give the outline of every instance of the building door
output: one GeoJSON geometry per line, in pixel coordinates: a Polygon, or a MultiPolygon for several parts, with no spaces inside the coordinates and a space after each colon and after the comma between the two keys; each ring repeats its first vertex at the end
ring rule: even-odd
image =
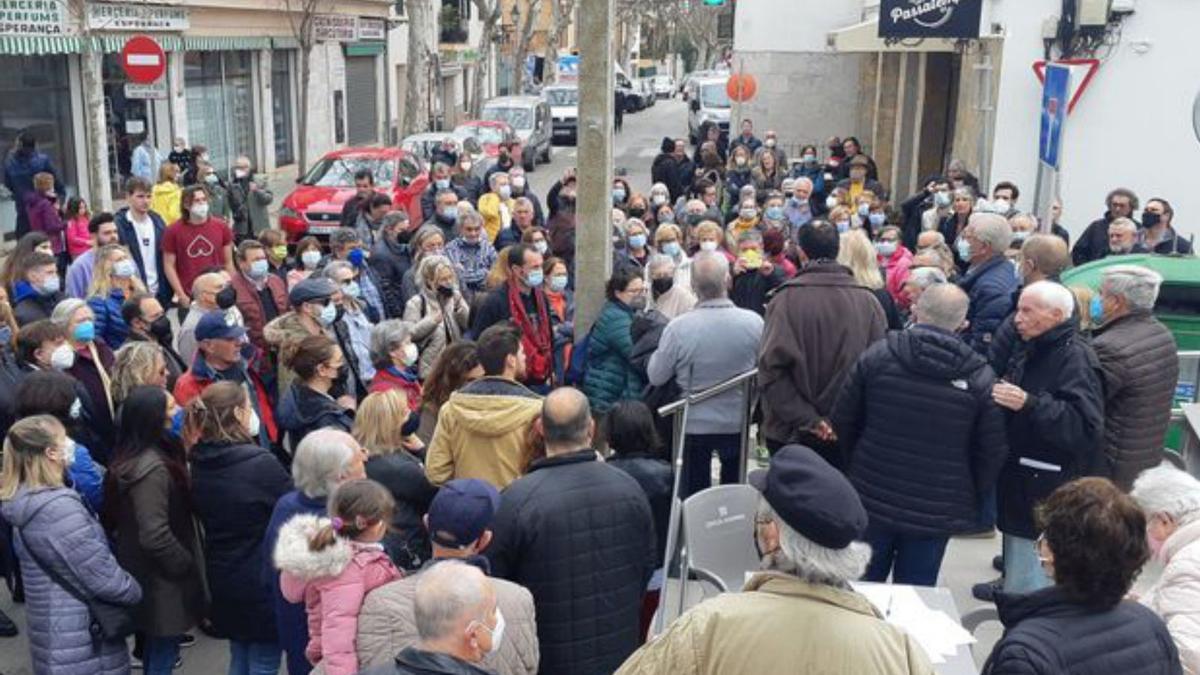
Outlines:
{"type": "Polygon", "coordinates": [[[271,61],[272,65],[271,87],[272,91],[272,116],[275,146],[274,150],[276,167],[295,162],[293,124],[293,84],[292,69],[294,50],[278,50],[273,52],[271,61]]]}
{"type": "Polygon", "coordinates": [[[925,176],[941,173],[952,157],[959,92],[959,76],[962,56],[952,53],[927,53],[926,57],[924,80],[924,106],[920,131],[919,176],[925,176]]]}
{"type": "Polygon", "coordinates": [[[120,64],[120,57],[116,54],[105,54],[102,60],[102,72],[105,116],[109,147],[108,170],[113,195],[122,195],[124,182],[132,175],[132,153],[147,137],[159,156],[152,158],[149,177],[142,175],[152,183],[158,181],[158,166],[170,150],[171,139],[158,137],[157,130],[151,115],[150,102],[146,100],[126,99],[125,86],[127,79],[120,64]]]}
{"type": "Polygon", "coordinates": [[[255,158],[255,132],[251,56],[249,51],[203,52],[187,52],[185,59],[185,89],[187,101],[188,125],[192,145],[200,144],[207,148],[212,163],[218,172],[227,172],[240,154],[255,158]]]}
{"type": "Polygon", "coordinates": [[[378,88],[376,65],[377,60],[375,56],[347,56],[345,60],[346,64],[346,106],[348,141],[350,145],[364,145],[376,143],[379,139],[378,88]]]}

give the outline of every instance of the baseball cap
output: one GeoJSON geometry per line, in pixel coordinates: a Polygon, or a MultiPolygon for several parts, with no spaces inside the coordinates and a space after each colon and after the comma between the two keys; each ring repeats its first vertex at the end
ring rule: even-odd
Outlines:
{"type": "Polygon", "coordinates": [[[197,341],[212,339],[241,339],[246,333],[245,327],[238,322],[236,316],[231,312],[223,310],[217,310],[205,314],[199,321],[195,330],[195,337],[197,341]]]}
{"type": "Polygon", "coordinates": [[[491,523],[500,502],[499,493],[494,486],[480,479],[456,479],[444,484],[433,499],[427,512],[428,524],[431,539],[434,543],[450,548],[461,548],[479,539],[491,523]]]}
{"type": "Polygon", "coordinates": [[[867,515],[856,490],[844,475],[809,448],[801,445],[790,445],[782,448],[773,457],[768,469],[752,472],[748,477],[749,483],[761,492],[775,513],[791,528],[820,546],[832,549],[842,549],[863,536],[867,523],[867,515]]]}

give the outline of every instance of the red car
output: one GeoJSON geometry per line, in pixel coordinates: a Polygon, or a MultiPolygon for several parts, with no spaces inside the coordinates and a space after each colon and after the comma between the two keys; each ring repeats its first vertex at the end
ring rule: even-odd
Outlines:
{"type": "Polygon", "coordinates": [[[488,157],[494,160],[498,157],[501,144],[509,144],[511,148],[510,154],[513,158],[514,166],[523,166],[527,172],[534,170],[533,166],[526,164],[523,159],[522,144],[516,133],[508,123],[500,121],[486,120],[473,120],[462,123],[455,128],[454,133],[472,136],[479,141],[488,157]]]}
{"type": "Polygon", "coordinates": [[[369,147],[337,150],[326,154],[302,177],[297,180],[298,186],[283,201],[280,212],[280,226],[285,232],[289,242],[294,242],[309,234],[325,238],[339,226],[343,205],[355,194],[354,174],[361,169],[368,168],[373,172],[377,191],[390,195],[397,208],[406,208],[411,222],[420,224],[422,220],[420,197],[430,181],[417,158],[396,147],[369,147]]]}

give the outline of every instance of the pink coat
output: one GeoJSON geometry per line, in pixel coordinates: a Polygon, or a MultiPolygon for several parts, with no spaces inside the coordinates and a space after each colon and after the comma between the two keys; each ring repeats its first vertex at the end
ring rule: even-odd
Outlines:
{"type": "Polygon", "coordinates": [[[309,639],[305,655],[313,665],[320,663],[327,675],[351,675],[359,670],[357,651],[358,616],[366,596],[369,592],[402,576],[379,544],[359,544],[340,537],[334,545],[317,552],[309,550],[308,539],[329,519],[307,514],[295,516],[281,528],[274,555],[276,566],[281,570],[280,583],[282,595],[290,602],[304,602],[307,610],[309,639]]]}
{"type": "Polygon", "coordinates": [[[885,267],[886,273],[886,288],[899,308],[906,309],[910,303],[903,291],[903,287],[909,276],[913,255],[906,247],[901,244],[889,258],[878,257],[880,265],[885,267]]]}
{"type": "Polygon", "coordinates": [[[67,225],[67,244],[68,252],[72,260],[92,248],[91,235],[88,229],[89,219],[85,216],[77,216],[69,221],[67,225]]]}

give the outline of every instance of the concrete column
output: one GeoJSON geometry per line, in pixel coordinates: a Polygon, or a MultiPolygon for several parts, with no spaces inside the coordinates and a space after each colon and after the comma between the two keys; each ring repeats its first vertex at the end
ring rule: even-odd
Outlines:
{"type": "Polygon", "coordinates": [[[576,335],[581,336],[592,326],[604,303],[604,287],[611,271],[612,259],[611,224],[612,215],[611,188],[613,176],[614,72],[612,49],[613,26],[615,21],[614,0],[589,0],[581,3],[579,32],[581,48],[581,59],[579,117],[577,220],[576,231],[576,335]]]}
{"type": "Polygon", "coordinates": [[[174,135],[187,139],[190,145],[192,140],[189,134],[185,82],[185,52],[181,51],[167,52],[167,64],[168,98],[165,103],[170,117],[171,127],[174,131],[174,135]]]}
{"type": "Polygon", "coordinates": [[[253,163],[258,171],[269,172],[275,170],[275,143],[273,107],[274,97],[272,73],[273,65],[273,51],[269,48],[258,50],[258,69],[257,104],[259,132],[258,156],[253,163]]]}

